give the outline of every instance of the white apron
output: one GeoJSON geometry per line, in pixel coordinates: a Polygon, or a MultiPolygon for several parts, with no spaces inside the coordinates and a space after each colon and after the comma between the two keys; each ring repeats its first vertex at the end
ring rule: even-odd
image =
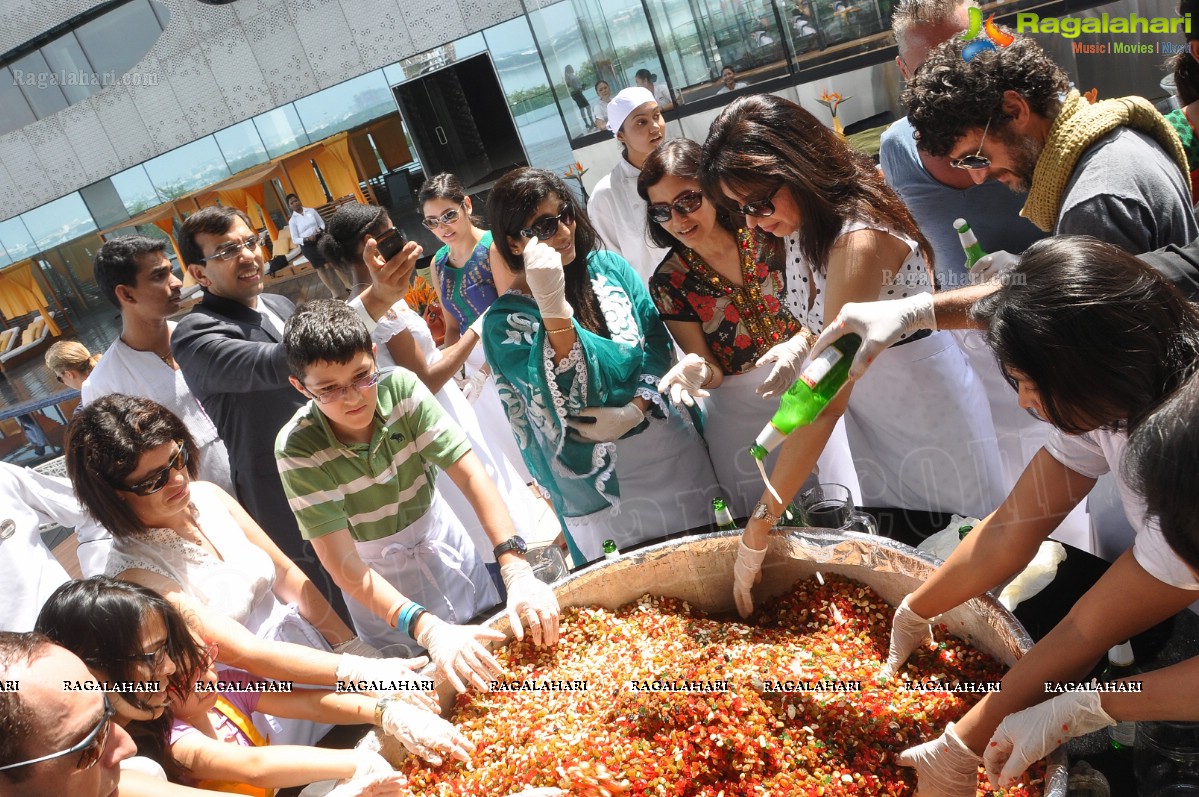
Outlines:
{"type": "MultiPolygon", "coordinates": [[[[356,550],[363,562],[406,596],[426,608],[430,613],[451,624],[464,624],[481,611],[498,604],[498,595],[483,562],[459,520],[436,490],[430,508],[420,519],[394,534],[379,540],[355,543],[356,550]]],[[[422,649],[401,629],[391,628],[384,619],[343,592],[355,629],[362,640],[389,656],[408,657],[418,655],[422,649]]]]}
{"type": "Polygon", "coordinates": [[[846,415],[846,429],[858,472],[862,505],[904,508],[985,517],[1005,498],[1000,460],[988,404],[981,384],[950,333],[939,332],[883,351],[854,387],[846,415]]]}
{"type": "MultiPolygon", "coordinates": [[[[705,416],[704,434],[715,473],[734,518],[748,517],[766,489],[749,449],[752,442],[778,409],[779,399],[764,399],[755,392],[769,374],[770,368],[755,368],[739,375],[726,375],[719,387],[711,389],[709,397],[702,400],[705,416]]],[[[820,483],[835,483],[845,485],[857,499],[861,495],[845,429],[844,419],[840,419],[818,460],[816,469],[805,483],[805,487],[820,483]]],[[[771,472],[779,449],[775,449],[768,457],[765,463],[767,474],[771,472]]]]}
{"type": "MultiPolygon", "coordinates": [[[[481,428],[492,430],[489,434],[488,449],[498,462],[501,455],[515,470],[523,485],[527,485],[534,481],[526,466],[511,429],[507,414],[499,396],[494,376],[485,382],[482,390],[471,405],[481,428]]],[[[465,370],[468,376],[480,370],[486,363],[483,345],[476,345],[465,362],[465,370]]]]}

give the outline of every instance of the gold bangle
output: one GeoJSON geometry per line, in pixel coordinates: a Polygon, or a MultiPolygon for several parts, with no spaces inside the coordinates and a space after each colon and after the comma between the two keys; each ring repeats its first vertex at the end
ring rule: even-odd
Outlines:
{"type": "Polygon", "coordinates": [[[555,334],[560,334],[571,333],[575,331],[573,325],[564,328],[554,329],[545,328],[546,333],[550,335],[555,334]]]}
{"type": "Polygon", "coordinates": [[[375,706],[374,713],[374,725],[381,728],[383,724],[383,716],[387,708],[395,699],[394,697],[386,696],[379,699],[375,706]]]}
{"type": "Polygon", "coordinates": [[[708,371],[707,375],[701,383],[700,386],[701,389],[708,387],[714,377],[715,371],[715,367],[708,361],[704,359],[704,364],[708,371]]]}

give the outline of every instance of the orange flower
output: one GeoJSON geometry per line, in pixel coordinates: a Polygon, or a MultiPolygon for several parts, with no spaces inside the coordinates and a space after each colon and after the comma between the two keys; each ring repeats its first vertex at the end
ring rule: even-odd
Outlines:
{"type": "Polygon", "coordinates": [[[410,307],[418,312],[422,312],[426,306],[436,300],[436,296],[431,286],[418,274],[415,278],[412,286],[405,295],[405,301],[410,307]]]}
{"type": "Polygon", "coordinates": [[[1084,96],[1088,101],[1089,103],[1094,104],[1097,100],[1098,95],[1098,91],[1097,87],[1086,92],[1084,96]]]}

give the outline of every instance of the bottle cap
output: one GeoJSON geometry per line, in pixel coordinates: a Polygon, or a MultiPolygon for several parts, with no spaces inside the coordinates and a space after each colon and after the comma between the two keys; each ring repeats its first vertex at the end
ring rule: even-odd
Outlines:
{"type": "Polygon", "coordinates": [[[1125,667],[1133,665],[1135,662],[1134,654],[1129,641],[1126,641],[1111,648],[1108,653],[1109,662],[1114,666],[1125,667]]]}
{"type": "Polygon", "coordinates": [[[953,225],[955,229],[960,233],[968,231],[970,229],[968,223],[963,218],[959,218],[954,220],[953,225]]]}
{"type": "Polygon", "coordinates": [[[616,553],[618,549],[614,540],[610,539],[605,539],[602,544],[602,549],[605,554],[609,554],[616,553]]]}
{"type": "Polygon", "coordinates": [[[712,504],[715,511],[725,510],[727,508],[727,504],[724,498],[720,496],[713,498],[712,504]]]}

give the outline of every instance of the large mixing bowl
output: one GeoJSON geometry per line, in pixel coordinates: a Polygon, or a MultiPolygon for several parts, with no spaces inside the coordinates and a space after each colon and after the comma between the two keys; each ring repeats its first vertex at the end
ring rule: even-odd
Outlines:
{"type": "MultiPolygon", "coordinates": [[[[681,599],[707,612],[724,613],[733,611],[733,568],[740,531],[729,531],[680,539],[655,545],[584,569],[553,584],[562,608],[597,605],[613,610],[647,593],[681,599]]],[[[828,532],[812,529],[791,529],[772,538],[759,585],[754,589],[755,601],[764,602],[789,590],[793,584],[819,571],[838,574],[871,587],[894,606],[925,580],[940,561],[894,540],[850,532],[828,532]]],[[[953,634],[1011,666],[1033,643],[1014,616],[989,595],[969,601],[940,618],[953,634]]],[[[1060,749],[1050,756],[1045,797],[1065,797],[1067,790],[1066,758],[1060,749]]],[[[508,619],[502,612],[485,623],[512,636],[508,619]]]]}

